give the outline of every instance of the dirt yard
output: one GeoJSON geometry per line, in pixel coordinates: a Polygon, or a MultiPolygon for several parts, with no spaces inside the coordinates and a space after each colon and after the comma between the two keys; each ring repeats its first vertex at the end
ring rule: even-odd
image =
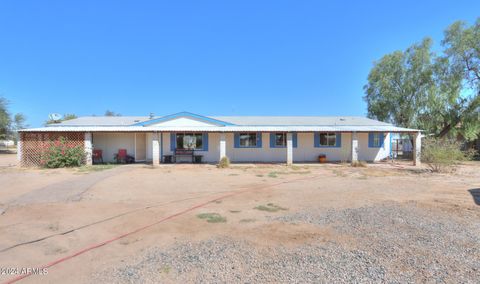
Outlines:
{"type": "Polygon", "coordinates": [[[19,168],[15,166],[15,155],[0,155],[0,267],[3,271],[0,282],[17,277],[9,268],[37,268],[64,259],[49,268],[47,275],[33,275],[20,281],[26,283],[129,283],[214,282],[218,283],[273,282],[457,282],[476,283],[480,277],[480,163],[463,164],[454,174],[436,174],[405,164],[370,164],[365,168],[354,168],[344,165],[298,165],[291,167],[279,165],[235,165],[228,169],[218,169],[211,165],[166,165],[156,168],[146,165],[104,166],[51,170],[19,168]],[[143,229],[102,245],[106,241],[139,229],[143,229]],[[75,253],[94,247],[69,259],[75,253]]]}

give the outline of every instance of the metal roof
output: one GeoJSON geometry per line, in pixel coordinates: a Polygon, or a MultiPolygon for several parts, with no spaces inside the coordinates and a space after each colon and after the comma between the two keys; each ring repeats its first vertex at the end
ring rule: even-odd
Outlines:
{"type": "Polygon", "coordinates": [[[215,126],[191,127],[171,126],[157,127],[127,126],[101,126],[79,127],[72,126],[58,127],[49,127],[35,128],[20,130],[23,132],[103,132],[417,132],[420,130],[397,127],[390,125],[380,125],[378,126],[215,126]]]}
{"type": "MultiPolygon", "coordinates": [[[[269,125],[282,126],[324,126],[347,125],[366,126],[391,125],[391,124],[363,117],[353,116],[207,116],[207,118],[228,122],[235,125],[250,126],[265,126],[269,125]]],[[[146,122],[151,120],[155,121],[163,117],[155,117],[151,119],[147,116],[86,116],[64,121],[60,123],[47,125],[52,126],[126,126],[146,122]]]]}
{"type": "Polygon", "coordinates": [[[62,123],[49,124],[48,127],[67,126],[126,126],[141,122],[150,120],[150,116],[83,116],[85,117],[80,117],[73,119],[60,122],[62,123]]]}
{"type": "Polygon", "coordinates": [[[267,125],[286,126],[338,126],[343,125],[368,126],[391,125],[391,124],[363,117],[353,116],[214,116],[210,118],[225,121],[227,121],[236,125],[263,126],[267,125]]]}
{"type": "Polygon", "coordinates": [[[318,131],[347,132],[417,132],[421,130],[397,127],[391,124],[363,117],[353,116],[201,116],[185,112],[174,114],[175,115],[151,118],[147,116],[85,116],[40,128],[35,128],[20,130],[24,132],[126,132],[173,132],[198,131],[221,132],[236,132],[240,131],[245,132],[275,132],[314,132],[318,131]],[[164,118],[177,117],[190,117],[195,118],[202,118],[208,120],[222,121],[228,123],[227,125],[195,126],[161,126],[148,123],[150,121],[154,122],[164,118]]]}

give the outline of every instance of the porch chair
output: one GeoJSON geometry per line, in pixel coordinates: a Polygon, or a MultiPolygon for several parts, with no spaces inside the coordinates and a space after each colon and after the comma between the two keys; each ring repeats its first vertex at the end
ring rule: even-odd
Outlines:
{"type": "Polygon", "coordinates": [[[117,155],[116,153],[116,157],[117,163],[126,163],[127,159],[127,150],[125,149],[119,149],[117,155]]]}
{"type": "Polygon", "coordinates": [[[102,150],[98,149],[94,149],[92,155],[92,159],[93,163],[98,163],[100,160],[100,163],[103,163],[103,157],[102,150]]]}

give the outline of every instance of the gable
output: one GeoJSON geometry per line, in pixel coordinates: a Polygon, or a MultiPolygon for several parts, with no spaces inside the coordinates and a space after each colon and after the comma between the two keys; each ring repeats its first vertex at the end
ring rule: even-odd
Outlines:
{"type": "Polygon", "coordinates": [[[186,117],[178,117],[180,118],[176,118],[160,122],[150,124],[149,126],[155,127],[158,126],[218,126],[218,124],[215,124],[202,121],[186,117]]]}
{"type": "Polygon", "coordinates": [[[146,121],[133,124],[133,126],[221,126],[232,125],[231,123],[219,120],[212,118],[191,113],[187,112],[183,112],[175,114],[153,119],[146,121]]]}

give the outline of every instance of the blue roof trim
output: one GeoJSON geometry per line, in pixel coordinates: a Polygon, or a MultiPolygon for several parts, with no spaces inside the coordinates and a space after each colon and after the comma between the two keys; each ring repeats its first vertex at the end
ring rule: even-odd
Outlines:
{"type": "Polygon", "coordinates": [[[144,126],[170,120],[177,118],[184,117],[188,117],[203,121],[222,126],[230,126],[234,125],[234,124],[224,121],[218,120],[208,117],[188,112],[180,112],[178,113],[161,117],[133,124],[130,126],[144,126]]]}

